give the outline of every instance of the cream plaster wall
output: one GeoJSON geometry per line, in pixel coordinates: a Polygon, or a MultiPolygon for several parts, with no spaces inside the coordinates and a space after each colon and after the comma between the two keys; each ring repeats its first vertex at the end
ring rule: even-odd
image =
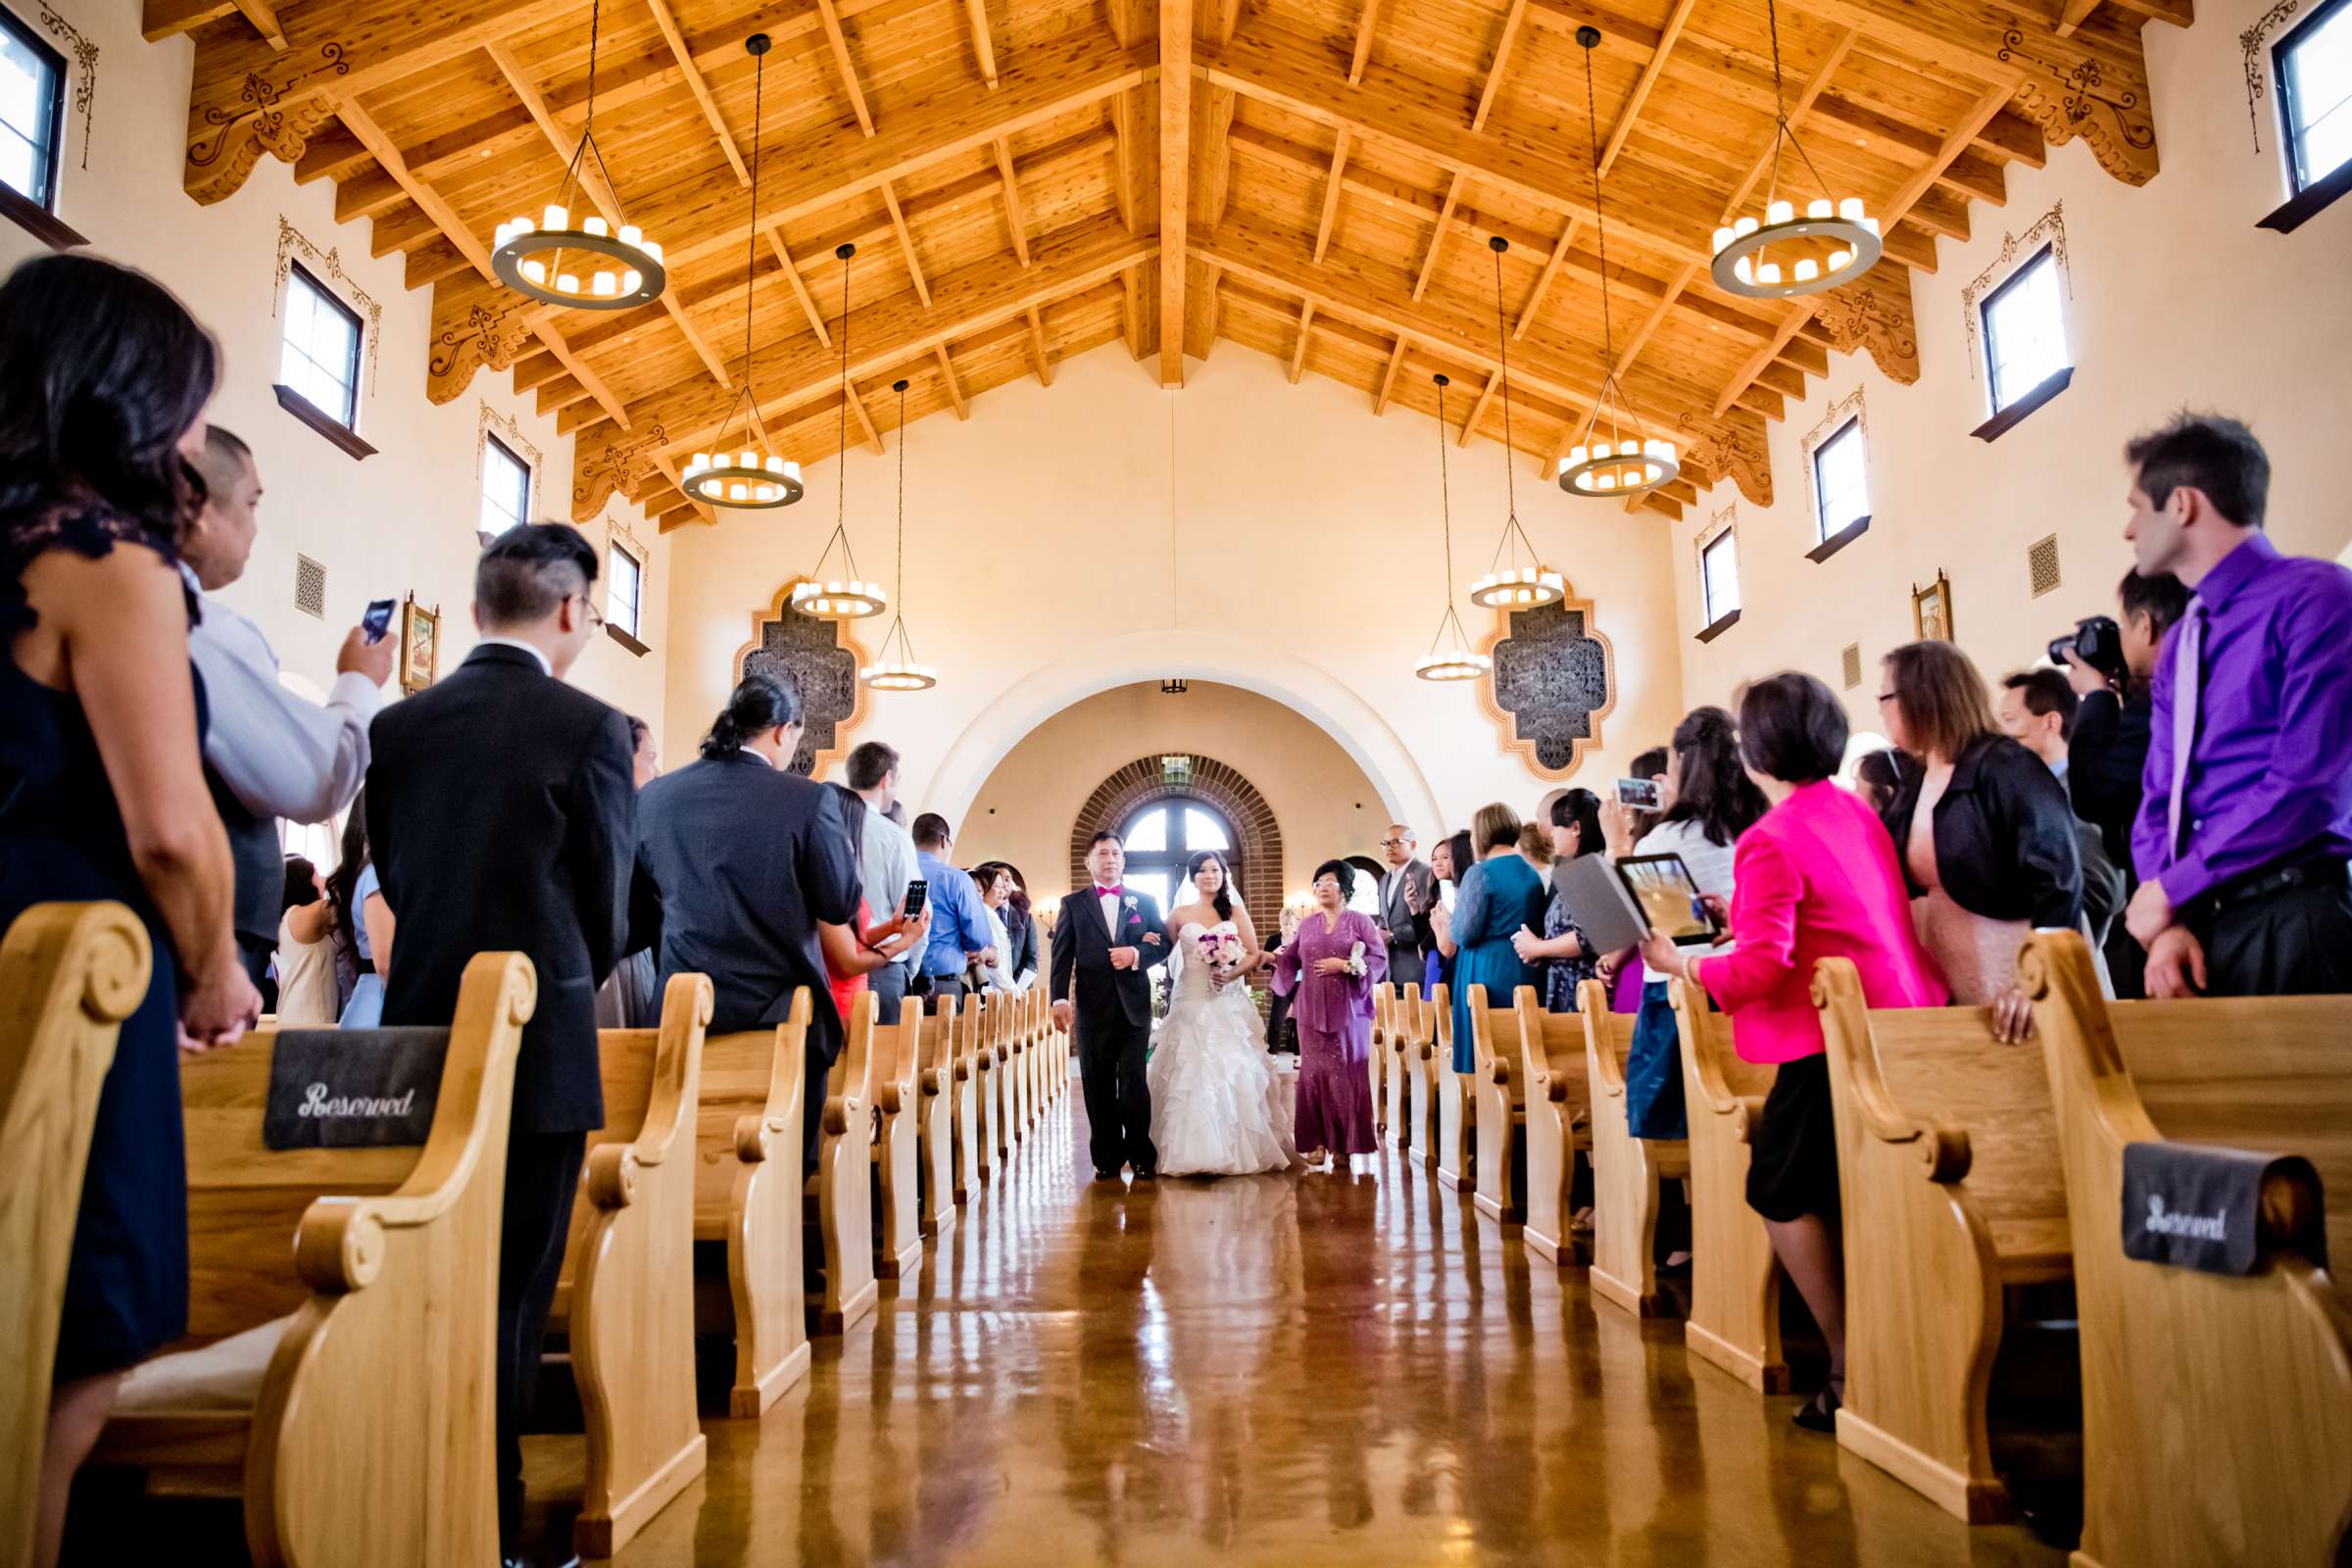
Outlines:
{"type": "Polygon", "coordinates": [[[2352,413],[2352,202],[2340,202],[2286,236],[2254,225],[2285,197],[2277,166],[2275,102],[2262,102],[2262,152],[2251,141],[2237,37],[2263,11],[2262,0],[2202,0],[2193,29],[2151,23],[2145,32],[2163,172],[2137,190],[2108,176],[2080,141],[2052,149],[2045,170],[2009,166],[2006,208],[1972,207],[1973,239],[1939,242],[1938,271],[1914,278],[1922,378],[1910,387],[1888,382],[1865,354],[1838,357],[1813,396],[1770,430],[1777,505],[1761,510],[1723,484],[1672,531],[1685,695],[1692,703],[1725,701],[1741,678],[1792,666],[1840,686],[1839,650],[1860,641],[1863,685],[1844,694],[1858,727],[1877,730],[1878,659],[1912,636],[1910,586],[1949,573],[1957,640],[1990,679],[2034,661],[2080,616],[2114,612],[2114,585],[2127,568],[2124,441],[2183,406],[2228,411],[2249,421],[2274,460],[2269,532],[2288,552],[2334,557],[2352,535],[2342,485],[2343,435],[2352,413]],[[1967,339],[1962,290],[1998,258],[2006,232],[2022,233],[2060,202],[2071,262],[2068,330],[2076,370],[2069,389],[1989,445],[1968,434],[1989,413],[1981,368],[1967,339]],[[1866,403],[1873,521],[1868,533],[1820,565],[1803,558],[1816,541],[1801,438],[1858,385],[1866,403]],[[1710,518],[1736,504],[1743,609],[1740,622],[1704,646],[1694,545],[1710,518]],[[2026,549],[2055,532],[2064,585],[2036,601],[2031,595],[2026,549]]]}
{"type": "MultiPolygon", "coordinates": [[[[468,612],[477,543],[481,406],[514,420],[542,457],[534,501],[540,517],[567,516],[572,444],[500,374],[481,373],[464,398],[436,406],[425,397],[431,291],[403,288],[403,257],[370,258],[370,222],[335,223],[332,182],[296,186],[289,164],[266,157],[237,195],[200,207],[180,187],[193,45],[184,36],[151,46],[140,37],[138,0],[68,0],[58,12],[100,49],[85,170],[82,124],[70,100],[58,215],[91,241],[88,253],[139,267],[172,289],[221,343],[225,370],[210,414],[253,446],[265,487],[259,541],[245,577],[222,596],[264,627],[287,671],[324,686],[343,637],[371,598],[416,596],[443,609],[445,672],[475,641],[468,612]],[[363,383],[359,432],[378,453],[358,463],[283,412],[273,397],[282,341],[274,287],[281,216],[321,252],[329,252],[383,312],[377,359],[363,383]],[[326,618],[317,619],[293,608],[297,552],[327,567],[326,618]]],[[[617,503],[585,530],[602,551],[612,522],[623,519],[647,564],[642,637],[655,651],[640,660],[607,638],[592,643],[572,674],[581,687],[660,724],[667,602],[667,545],[634,508],[617,503]]],[[[44,250],[28,233],[0,222],[0,269],[44,250]]],[[[37,24],[33,0],[0,0],[37,24]]]]}
{"type": "MultiPolygon", "coordinates": [[[[1301,890],[1314,865],[1337,855],[1379,856],[1378,844],[1390,819],[1377,790],[1360,766],[1321,729],[1279,703],[1236,687],[1196,680],[1182,696],[1165,695],[1154,681],[1119,687],[1074,704],[1032,730],[994,768],[956,826],[958,861],[1003,859],[1020,867],[1037,897],[1056,897],[1067,891],[1070,829],[1083,806],[1105,777],[1139,758],[1179,751],[1224,762],[1248,778],[1271,808],[1283,838],[1283,887],[1301,890]]],[[[1416,825],[1426,841],[1432,828],[1416,825]]]]}
{"type": "MultiPolygon", "coordinates": [[[[1442,610],[1435,435],[1429,418],[1400,409],[1375,419],[1364,395],[1316,376],[1292,387],[1271,360],[1224,343],[1178,393],[1165,392],[1115,344],[1058,367],[1052,389],[1025,380],[976,399],[971,419],[927,418],[907,430],[907,612],[919,654],[941,667],[940,685],[925,694],[876,696],[858,734],[902,748],[910,802],[961,820],[991,773],[1021,738],[1071,704],[1117,686],[1171,674],[1240,686],[1286,705],[1325,730],[1370,780],[1386,812],[1424,826],[1460,822],[1491,798],[1531,807],[1548,786],[1505,749],[1468,687],[1428,685],[1411,675],[1442,610]]],[[[1594,613],[1614,652],[1618,701],[1576,777],[1588,783],[1665,736],[1681,710],[1670,565],[1659,529],[1531,483],[1521,466],[1520,516],[1594,613]]],[[[835,466],[816,465],[799,508],[671,534],[671,651],[664,756],[679,762],[724,700],[736,654],[783,582],[808,567],[833,519],[835,466]]],[[[1501,448],[1484,440],[1452,453],[1457,575],[1466,581],[1490,555],[1505,514],[1501,448]]],[[[889,580],[895,454],[850,454],[849,525],[864,571],[889,580]]],[[[1481,637],[1494,620],[1464,609],[1463,621],[1481,637]]]]}

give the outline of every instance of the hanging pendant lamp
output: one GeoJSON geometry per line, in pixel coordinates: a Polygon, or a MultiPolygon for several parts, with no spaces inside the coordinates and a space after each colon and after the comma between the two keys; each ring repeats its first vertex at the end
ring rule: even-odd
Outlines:
{"type": "Polygon", "coordinates": [[[1657,489],[1679,476],[1679,456],[1672,440],[1651,433],[1617,377],[1606,247],[1606,223],[1602,198],[1595,96],[1592,65],[1592,51],[1602,39],[1598,29],[1586,25],[1578,30],[1577,41],[1585,49],[1594,210],[1598,242],[1604,325],[1603,376],[1591,414],[1579,437],[1561,460],[1557,475],[1559,485],[1571,494],[1604,499],[1634,495],[1657,489]]]}
{"type": "Polygon", "coordinates": [[[586,110],[580,140],[566,167],[564,180],[538,220],[519,215],[494,229],[493,270],[506,285],[543,303],[604,312],[630,308],[661,297],[667,283],[662,245],[645,238],[638,226],[621,220],[617,192],[592,131],[602,1],[592,7],[591,46],[586,110]],[[573,208],[591,204],[581,177],[590,156],[616,207],[611,225],[603,216],[586,216],[573,223],[573,208]]]}
{"type": "Polygon", "coordinates": [[[877,662],[859,669],[860,682],[879,690],[909,692],[927,689],[936,684],[937,672],[933,667],[916,662],[904,623],[905,446],[906,395],[909,382],[902,377],[892,386],[899,398],[898,443],[899,449],[899,480],[897,575],[894,597],[900,608],[879,648],[877,662]],[[894,643],[898,653],[893,657],[894,643]]]}
{"type": "Polygon", "coordinates": [[[1834,197],[1791,128],[1787,112],[1775,0],[1766,0],[1776,92],[1775,143],[1762,221],[1748,215],[1713,231],[1712,278],[1725,291],[1749,298],[1786,298],[1819,293],[1847,282],[1875,264],[1884,252],[1879,220],[1867,216],[1858,197],[1834,197]],[[1792,201],[1781,198],[1777,186],[1785,154],[1803,165],[1819,194],[1808,201],[1801,217],[1792,201]]]}
{"type": "Polygon", "coordinates": [[[1507,239],[1497,234],[1488,240],[1494,262],[1500,381],[1505,426],[1503,454],[1505,460],[1507,508],[1506,522],[1488,574],[1470,585],[1470,601],[1483,608],[1509,610],[1532,608],[1555,603],[1565,597],[1564,575],[1544,564],[1515,514],[1515,464],[1511,439],[1511,402],[1507,358],[1507,334],[1502,294],[1501,257],[1508,247],[1507,239]]]}
{"type": "Polygon", "coordinates": [[[746,40],[746,49],[757,60],[753,153],[751,165],[751,203],[748,220],[742,383],[719,423],[716,448],[693,453],[681,474],[688,498],[713,505],[745,510],[770,510],[794,504],[803,498],[804,486],[800,464],[783,459],[768,448],[754,387],[753,314],[758,243],[758,200],[760,153],[760,119],[763,90],[764,56],[771,46],[768,34],[757,33],[746,40]]]}
{"type": "Polygon", "coordinates": [[[1450,542],[1450,515],[1445,413],[1445,389],[1451,383],[1442,371],[1432,377],[1438,392],[1437,433],[1441,460],[1441,489],[1445,559],[1444,577],[1446,602],[1441,622],[1427,655],[1415,664],[1415,676],[1430,682],[1458,682],[1478,679],[1491,668],[1491,659],[1468,649],[1468,639],[1451,602],[1452,564],[1450,542]]]}
{"type": "Polygon", "coordinates": [[[888,598],[878,584],[861,580],[846,533],[847,417],[852,394],[848,372],[850,338],[850,263],[856,252],[855,244],[844,242],[834,252],[843,265],[843,311],[840,331],[840,412],[837,438],[837,522],[808,577],[792,590],[791,605],[799,612],[820,620],[843,621],[879,615],[888,606],[888,598]],[[827,579],[824,569],[835,545],[839,544],[842,575],[827,579]]]}

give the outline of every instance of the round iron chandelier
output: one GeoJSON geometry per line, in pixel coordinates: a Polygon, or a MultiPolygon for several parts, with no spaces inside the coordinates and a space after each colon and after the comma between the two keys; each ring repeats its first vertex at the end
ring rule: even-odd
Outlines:
{"type": "Polygon", "coordinates": [[[877,652],[877,661],[860,668],[859,681],[877,690],[907,692],[929,689],[936,684],[937,670],[916,661],[904,622],[905,445],[906,396],[910,382],[901,377],[892,388],[898,395],[899,496],[898,511],[897,574],[894,596],[900,608],[877,652]]]}
{"type": "Polygon", "coordinates": [[[793,587],[790,608],[801,613],[820,620],[843,621],[876,616],[888,607],[888,597],[880,585],[861,578],[846,534],[847,420],[852,392],[848,372],[850,338],[850,264],[858,249],[853,243],[844,242],[834,252],[843,265],[843,311],[840,331],[840,404],[836,459],[837,480],[837,520],[808,577],[793,587]],[[824,572],[837,543],[840,551],[841,574],[828,578],[824,572]]]}
{"type": "Polygon", "coordinates": [[[1507,519],[1488,573],[1475,581],[1468,590],[1471,602],[1483,608],[1508,610],[1533,608],[1559,602],[1566,594],[1565,576],[1544,564],[1517,517],[1515,507],[1515,466],[1511,437],[1511,399],[1507,359],[1507,334],[1502,294],[1501,259],[1509,244],[1500,234],[1490,236],[1489,245],[1494,257],[1496,306],[1499,376],[1505,426],[1503,449],[1506,472],[1507,519]]]}
{"type": "Polygon", "coordinates": [[[1438,398],[1437,435],[1441,459],[1441,494],[1444,524],[1446,607],[1429,651],[1414,666],[1414,674],[1424,681],[1447,683],[1477,680],[1491,669],[1491,659],[1468,648],[1468,640],[1451,601],[1452,565],[1450,535],[1449,479],[1446,448],[1445,390],[1451,382],[1442,371],[1433,376],[1438,398]]]}

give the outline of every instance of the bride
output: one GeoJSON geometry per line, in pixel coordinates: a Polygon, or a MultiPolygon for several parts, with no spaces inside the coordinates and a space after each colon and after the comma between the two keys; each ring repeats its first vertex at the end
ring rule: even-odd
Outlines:
{"type": "Polygon", "coordinates": [[[1175,943],[1168,1011],[1154,1041],[1148,1068],[1153,1141],[1162,1174],[1246,1174],[1286,1168],[1297,1162],[1279,1073],[1260,1043],[1261,1022],[1243,980],[1261,956],[1250,916],[1230,892],[1225,861],[1211,851],[1193,856],[1187,868],[1197,898],[1168,916],[1175,943]]]}

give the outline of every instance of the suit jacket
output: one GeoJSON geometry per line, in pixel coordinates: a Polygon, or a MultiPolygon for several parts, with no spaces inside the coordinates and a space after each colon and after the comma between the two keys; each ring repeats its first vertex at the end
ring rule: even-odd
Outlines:
{"type": "Polygon", "coordinates": [[[1408,978],[1419,981],[1426,954],[1435,951],[1435,935],[1428,911],[1437,904],[1435,871],[1425,862],[1414,858],[1387,877],[1381,891],[1381,919],[1389,931],[1389,977],[1396,982],[1408,978]],[[1406,890],[1410,886],[1421,912],[1414,913],[1406,907],[1406,890]]]}
{"type": "Polygon", "coordinates": [[[1100,899],[1091,885],[1066,895],[1053,932],[1051,990],[1052,1001],[1074,1000],[1080,1029],[1122,1015],[1130,1024],[1149,1028],[1152,1015],[1150,968],[1167,960],[1171,944],[1155,902],[1149,894],[1129,893],[1132,906],[1122,904],[1116,941],[1104,922],[1100,899]],[[1140,960],[1134,969],[1116,970],[1110,964],[1111,948],[1135,947],[1140,960]],[[1157,943],[1144,940],[1156,935],[1157,943]]]}
{"type": "Polygon", "coordinates": [[[585,1132],[604,1123],[594,994],[617,959],[625,915],[635,807],[629,728],[620,712],[550,675],[524,650],[485,644],[441,682],[383,710],[372,722],[367,793],[368,835],[384,896],[398,922],[381,1018],[385,1025],[450,1025],[464,967],[477,952],[514,950],[527,954],[536,970],[537,1005],[522,1034],[514,1092],[513,1127],[522,1133],[585,1132]]]}
{"type": "Polygon", "coordinates": [[[796,988],[808,987],[813,1005],[809,1051],[828,1067],[839,1054],[844,1033],[822,958],[816,923],[854,924],[860,896],[859,878],[838,801],[831,788],[741,752],[716,760],[700,760],[650,783],[640,797],[631,941],[656,946],[662,985],[678,972],[710,975],[715,991],[711,1034],[774,1026],[788,1016],[796,988]]]}
{"type": "Polygon", "coordinates": [[[2082,698],[2070,745],[2067,785],[2076,814],[2099,828],[2107,858],[2123,873],[2128,893],[2137,887],[2129,839],[2140,806],[2144,766],[2151,740],[2152,696],[2143,691],[2125,701],[2112,692],[2094,692],[2082,698]]]}

